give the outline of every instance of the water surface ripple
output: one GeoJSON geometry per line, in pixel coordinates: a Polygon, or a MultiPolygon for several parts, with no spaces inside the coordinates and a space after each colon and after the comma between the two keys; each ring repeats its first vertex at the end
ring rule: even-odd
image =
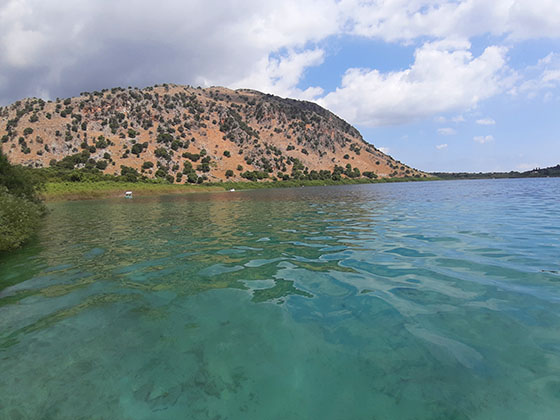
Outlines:
{"type": "Polygon", "coordinates": [[[55,203],[37,239],[18,253],[0,257],[0,419],[10,419],[557,419],[560,407],[560,179],[523,179],[416,183],[294,189],[55,203]]]}

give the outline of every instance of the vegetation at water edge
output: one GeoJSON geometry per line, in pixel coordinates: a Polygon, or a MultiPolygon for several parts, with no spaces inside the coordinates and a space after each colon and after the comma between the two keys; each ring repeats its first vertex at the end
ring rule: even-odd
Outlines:
{"type": "Polygon", "coordinates": [[[37,229],[45,209],[38,196],[38,192],[42,187],[42,182],[26,169],[18,166],[11,165],[0,149],[0,251],[5,251],[17,248],[29,239],[37,229]]]}

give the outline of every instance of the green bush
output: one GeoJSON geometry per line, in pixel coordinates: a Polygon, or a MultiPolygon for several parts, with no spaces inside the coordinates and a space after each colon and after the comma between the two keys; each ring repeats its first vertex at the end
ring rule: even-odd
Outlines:
{"type": "Polygon", "coordinates": [[[198,161],[199,160],[201,156],[199,154],[195,154],[188,152],[184,152],[182,155],[182,157],[186,158],[194,162],[198,161]]]}
{"type": "Polygon", "coordinates": [[[362,175],[368,178],[372,179],[376,179],[378,176],[374,172],[368,171],[366,171],[362,173],[362,175]]]}
{"type": "Polygon", "coordinates": [[[183,143],[181,141],[177,140],[173,140],[171,143],[171,148],[176,151],[181,147],[183,147],[183,143]]]}
{"type": "Polygon", "coordinates": [[[5,187],[0,187],[0,251],[4,251],[14,249],[18,247],[22,244],[35,232],[39,225],[42,209],[40,205],[23,198],[15,196],[9,193],[5,187]]]}
{"type": "Polygon", "coordinates": [[[171,158],[171,157],[166,149],[162,147],[155,149],[155,156],[159,158],[160,157],[161,157],[169,161],[171,158]]]}
{"type": "Polygon", "coordinates": [[[193,172],[187,174],[187,181],[190,183],[197,183],[198,179],[198,176],[193,172]]]}
{"type": "Polygon", "coordinates": [[[31,202],[40,203],[37,192],[43,188],[43,181],[39,178],[35,176],[27,169],[20,166],[12,166],[0,149],[0,188],[4,187],[4,189],[8,191],[8,193],[17,197],[23,198],[31,202]]]}
{"type": "Polygon", "coordinates": [[[95,166],[96,166],[97,169],[102,170],[106,169],[108,165],[108,162],[105,160],[101,160],[97,161],[95,166]]]}
{"type": "Polygon", "coordinates": [[[263,179],[268,178],[268,173],[261,171],[246,171],[241,174],[242,177],[251,181],[255,181],[263,179]]]}
{"type": "Polygon", "coordinates": [[[121,177],[127,182],[137,182],[140,175],[136,169],[123,165],[121,165],[121,177]]]}
{"type": "Polygon", "coordinates": [[[143,152],[143,148],[142,144],[138,143],[137,143],[133,145],[131,149],[131,153],[137,155],[139,158],[139,155],[143,152]]]}
{"type": "Polygon", "coordinates": [[[102,149],[107,147],[108,145],[108,144],[104,136],[100,135],[98,138],[97,142],[95,144],[96,148],[102,149]]]}
{"type": "Polygon", "coordinates": [[[0,251],[10,250],[18,247],[29,238],[38,227],[41,216],[45,209],[36,193],[43,188],[43,181],[27,169],[20,166],[12,166],[0,148],[0,251]]]}
{"type": "Polygon", "coordinates": [[[158,178],[165,178],[169,175],[168,174],[167,168],[161,167],[155,172],[155,176],[158,178]]]}
{"type": "Polygon", "coordinates": [[[191,163],[185,160],[184,165],[183,173],[187,174],[188,173],[193,172],[193,167],[191,163]]]}
{"type": "Polygon", "coordinates": [[[210,172],[210,165],[207,163],[202,163],[199,165],[197,165],[197,170],[199,171],[206,172],[210,172]]]}

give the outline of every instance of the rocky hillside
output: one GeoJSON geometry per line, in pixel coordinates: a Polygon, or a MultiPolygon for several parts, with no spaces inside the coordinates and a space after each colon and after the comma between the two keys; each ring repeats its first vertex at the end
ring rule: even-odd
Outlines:
{"type": "Polygon", "coordinates": [[[136,172],[149,178],[160,177],[179,183],[208,181],[277,178],[317,178],[426,176],[425,174],[409,167],[384,154],[365,141],[356,129],[330,112],[313,103],[282,98],[250,90],[231,90],[219,87],[201,88],[171,85],[142,88],[118,88],[82,94],[78,97],[46,102],[40,99],[25,99],[0,109],[0,135],[3,151],[12,163],[35,167],[83,168],[118,175],[136,172]]]}

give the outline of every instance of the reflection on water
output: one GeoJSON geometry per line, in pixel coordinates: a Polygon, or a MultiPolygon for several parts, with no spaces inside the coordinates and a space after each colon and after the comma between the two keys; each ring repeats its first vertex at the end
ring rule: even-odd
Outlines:
{"type": "Polygon", "coordinates": [[[4,380],[0,383],[0,417],[10,419],[77,419],[81,418],[164,419],[409,418],[554,419],[560,411],[560,262],[559,183],[556,179],[418,183],[296,189],[59,203],[51,205],[52,211],[36,242],[0,261],[0,355],[4,380]]]}

